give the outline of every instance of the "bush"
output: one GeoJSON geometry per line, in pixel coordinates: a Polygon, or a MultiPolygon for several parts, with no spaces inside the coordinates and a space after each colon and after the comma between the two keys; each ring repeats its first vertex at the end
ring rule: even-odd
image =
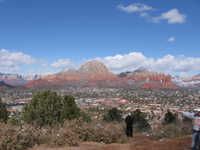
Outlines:
{"type": "Polygon", "coordinates": [[[102,142],[107,144],[114,143],[123,143],[126,141],[126,137],[122,125],[118,123],[117,124],[113,123],[105,123],[89,122],[91,123],[84,122],[80,120],[76,120],[72,121],[69,121],[71,122],[66,121],[63,128],[72,129],[73,132],[76,133],[81,141],[85,141],[102,142]]]}
{"type": "Polygon", "coordinates": [[[46,144],[51,147],[55,147],[72,146],[78,146],[79,142],[80,141],[78,137],[71,129],[65,128],[60,128],[58,129],[54,129],[49,131],[48,138],[48,140],[46,144]]]}
{"type": "Polygon", "coordinates": [[[7,122],[9,113],[8,112],[6,106],[7,105],[3,103],[0,97],[0,122],[2,122],[6,123],[7,122]]]}
{"type": "Polygon", "coordinates": [[[136,130],[141,131],[145,131],[150,129],[151,128],[146,118],[146,114],[142,112],[138,109],[136,110],[132,113],[133,117],[133,124],[134,122],[133,126],[136,130]]]}
{"type": "Polygon", "coordinates": [[[104,120],[108,122],[117,121],[118,122],[122,121],[122,112],[116,108],[113,108],[109,110],[108,111],[104,116],[104,120]]]}
{"type": "Polygon", "coordinates": [[[188,124],[176,125],[178,124],[166,124],[168,125],[163,125],[158,129],[153,131],[153,136],[159,139],[164,138],[170,138],[179,137],[187,135],[190,135],[192,130],[191,126],[192,128],[192,126],[188,124]]]}
{"type": "Polygon", "coordinates": [[[56,124],[63,123],[65,119],[69,120],[77,118],[81,116],[81,112],[77,105],[76,105],[74,97],[70,96],[60,97],[56,92],[46,91],[42,91],[44,92],[40,92],[33,96],[32,101],[24,107],[22,114],[22,118],[25,122],[39,125],[40,126],[50,125],[51,126],[56,124]]]}
{"type": "Polygon", "coordinates": [[[2,125],[1,123],[0,138],[0,149],[3,150],[25,150],[30,147],[32,147],[40,143],[40,139],[36,132],[34,131],[32,127],[29,127],[22,129],[7,125],[2,125]]]}
{"type": "Polygon", "coordinates": [[[175,114],[174,114],[168,110],[166,114],[165,115],[163,124],[164,122],[164,124],[168,124],[175,123],[176,122],[176,118],[175,114]]]}
{"type": "Polygon", "coordinates": [[[8,124],[0,124],[0,150],[25,150],[32,147],[36,145],[45,145],[49,147],[77,146],[81,141],[87,141],[102,142],[107,144],[112,143],[123,143],[127,140],[122,127],[120,124],[108,123],[85,122],[82,120],[70,120],[65,122],[62,126],[60,125],[56,127],[46,127],[39,128],[35,126],[29,125],[24,125],[20,127],[16,126],[12,126],[8,124]]]}
{"type": "Polygon", "coordinates": [[[15,126],[19,126],[23,123],[21,123],[21,119],[17,116],[12,116],[8,119],[7,123],[15,126]]]}

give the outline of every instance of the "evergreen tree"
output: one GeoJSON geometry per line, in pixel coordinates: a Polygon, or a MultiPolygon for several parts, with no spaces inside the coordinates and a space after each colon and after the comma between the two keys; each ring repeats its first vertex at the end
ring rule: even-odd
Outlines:
{"type": "Polygon", "coordinates": [[[25,122],[30,123],[36,123],[36,124],[41,126],[48,125],[54,125],[59,123],[63,123],[65,120],[69,120],[74,119],[80,117],[81,113],[80,109],[76,105],[74,97],[70,96],[66,96],[64,97],[57,95],[57,93],[56,92],[48,91],[42,91],[44,92],[40,92],[33,96],[33,97],[30,103],[25,106],[22,113],[22,118],[25,122]]]}
{"type": "Polygon", "coordinates": [[[140,111],[140,109],[135,110],[133,113],[132,113],[134,125],[134,129],[135,128],[138,130],[142,130],[142,131],[150,129],[150,126],[146,118],[146,114],[140,111]]]}
{"type": "Polygon", "coordinates": [[[109,110],[108,111],[104,116],[104,120],[108,122],[117,121],[119,122],[122,121],[122,112],[116,108],[113,108],[109,110]]]}
{"type": "Polygon", "coordinates": [[[169,124],[177,122],[176,121],[176,117],[172,112],[171,113],[169,109],[165,115],[164,120],[164,124],[169,124]]]}
{"type": "Polygon", "coordinates": [[[6,107],[6,104],[2,102],[1,97],[0,99],[0,122],[5,122],[6,123],[8,119],[9,114],[6,107]]]}

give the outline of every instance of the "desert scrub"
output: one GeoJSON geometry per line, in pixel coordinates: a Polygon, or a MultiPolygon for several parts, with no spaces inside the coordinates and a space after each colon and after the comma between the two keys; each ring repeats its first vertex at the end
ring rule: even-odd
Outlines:
{"type": "Polygon", "coordinates": [[[69,129],[69,128],[78,136],[81,141],[87,141],[102,142],[107,144],[114,143],[122,143],[126,142],[126,137],[122,125],[118,123],[112,123],[94,122],[83,122],[80,120],[75,120],[73,121],[66,121],[64,125],[64,128],[69,129]]]}
{"type": "Polygon", "coordinates": [[[32,147],[36,145],[44,144],[51,147],[55,147],[72,146],[77,146],[79,141],[78,137],[70,129],[46,127],[44,128],[40,128],[33,126],[28,125],[24,125],[23,127],[12,126],[8,124],[0,124],[0,150],[25,150],[32,147]]]}
{"type": "Polygon", "coordinates": [[[107,144],[112,143],[122,143],[126,142],[126,137],[122,125],[118,123],[93,122],[85,122],[81,120],[70,120],[72,121],[67,121],[62,125],[51,127],[44,127],[40,128],[36,126],[30,125],[17,126],[13,126],[9,124],[0,124],[0,150],[25,150],[32,147],[36,145],[42,145],[40,144],[46,145],[49,147],[61,147],[78,146],[79,142],[87,141],[91,141],[105,143],[107,144]]]}
{"type": "Polygon", "coordinates": [[[171,138],[184,136],[186,135],[190,135],[192,132],[192,125],[188,124],[179,124],[171,123],[173,124],[163,125],[158,129],[153,130],[152,132],[153,136],[157,138],[157,139],[166,138],[171,138]]]}
{"type": "Polygon", "coordinates": [[[16,127],[4,124],[1,124],[0,127],[0,150],[24,150],[35,145],[41,144],[40,143],[40,137],[38,134],[38,132],[35,132],[35,129],[29,126],[29,127],[27,126],[23,128],[16,127]]]}
{"type": "Polygon", "coordinates": [[[71,129],[65,128],[54,128],[47,131],[49,132],[48,135],[47,139],[48,139],[45,144],[46,144],[51,147],[56,147],[73,146],[77,146],[79,145],[79,141],[80,141],[78,137],[71,129]]]}

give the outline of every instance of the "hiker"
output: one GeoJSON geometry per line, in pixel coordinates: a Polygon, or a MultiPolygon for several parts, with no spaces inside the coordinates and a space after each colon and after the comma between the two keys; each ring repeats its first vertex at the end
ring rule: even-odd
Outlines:
{"type": "Polygon", "coordinates": [[[133,135],[133,117],[130,112],[125,119],[126,127],[126,134],[128,137],[132,137],[133,135]]]}
{"type": "Polygon", "coordinates": [[[192,142],[192,150],[199,150],[200,142],[200,108],[196,108],[195,110],[194,108],[194,113],[186,112],[181,112],[183,115],[184,116],[193,120],[193,127],[192,142]]]}

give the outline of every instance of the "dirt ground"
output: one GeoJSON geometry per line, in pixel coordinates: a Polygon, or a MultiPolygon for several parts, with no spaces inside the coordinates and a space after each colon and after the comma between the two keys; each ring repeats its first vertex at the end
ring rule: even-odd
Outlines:
{"type": "Polygon", "coordinates": [[[104,144],[91,142],[81,143],[79,147],[61,148],[47,148],[46,146],[42,146],[30,149],[31,150],[190,150],[191,141],[191,137],[190,136],[178,138],[167,140],[161,140],[159,141],[154,139],[150,137],[142,136],[139,136],[129,139],[129,142],[125,144],[108,144],[110,145],[104,144]]]}

